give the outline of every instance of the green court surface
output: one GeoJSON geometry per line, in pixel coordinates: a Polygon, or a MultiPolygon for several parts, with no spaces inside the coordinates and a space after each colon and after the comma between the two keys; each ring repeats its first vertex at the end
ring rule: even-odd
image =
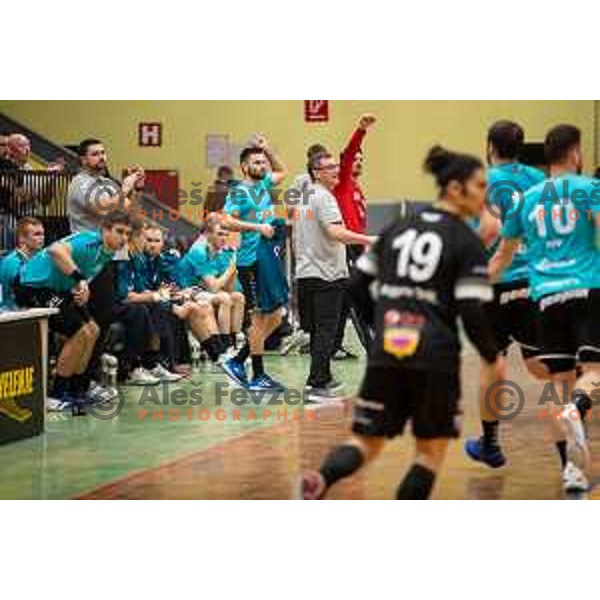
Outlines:
{"type": "MultiPolygon", "coordinates": [[[[287,410],[287,420],[294,419],[294,411],[304,411],[299,397],[308,369],[308,356],[266,356],[265,363],[269,372],[299,394],[282,398],[279,406],[267,405],[270,399],[266,396],[259,406],[249,405],[252,399],[247,397],[245,406],[236,406],[229,395],[235,388],[221,394],[217,385],[229,382],[225,375],[198,371],[180,383],[156,388],[124,387],[124,410],[115,418],[103,420],[89,415],[74,418],[69,414],[48,414],[44,435],[0,447],[0,499],[71,499],[101,485],[121,479],[135,472],[155,467],[191,453],[199,452],[261,427],[267,427],[283,422],[287,410]],[[166,397],[168,405],[158,405],[166,397]],[[196,389],[196,398],[190,393],[196,389]],[[162,409],[162,420],[158,417],[162,409]]],[[[363,373],[363,360],[352,360],[334,363],[334,375],[346,384],[346,392],[354,392],[363,373]]],[[[295,412],[297,419],[303,412],[295,412]]]]}

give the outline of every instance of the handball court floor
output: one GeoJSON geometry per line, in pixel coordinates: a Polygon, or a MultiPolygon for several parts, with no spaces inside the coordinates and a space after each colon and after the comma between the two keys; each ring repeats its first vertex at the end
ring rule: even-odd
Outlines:
{"type": "MultiPolygon", "coordinates": [[[[202,403],[192,414],[204,409],[204,420],[186,415],[186,406],[179,407],[180,420],[168,420],[168,410],[176,406],[139,405],[143,388],[127,388],[123,411],[112,420],[49,414],[44,436],[0,447],[0,498],[171,499],[298,499],[298,481],[302,469],[316,468],[331,446],[347,437],[352,405],[347,401],[301,410],[293,421],[294,406],[287,407],[287,421],[275,414],[286,407],[242,407],[234,420],[234,407],[226,396],[219,406],[214,384],[227,381],[223,374],[194,374],[191,379],[202,384],[202,403]],[[164,410],[163,421],[142,415],[140,410],[164,410]],[[225,420],[218,420],[215,412],[221,408],[225,420]],[[263,409],[273,412],[263,420],[263,409]],[[250,409],[258,418],[251,420],[250,409]]],[[[563,499],[557,458],[549,432],[548,418],[540,416],[539,398],[543,388],[526,374],[519,360],[511,353],[509,374],[525,391],[525,408],[516,418],[501,423],[501,436],[509,464],[502,469],[494,471],[470,461],[463,453],[464,436],[479,433],[477,404],[478,360],[468,348],[463,359],[463,437],[451,444],[443,471],[434,490],[434,499],[563,499]]],[[[390,442],[379,459],[361,473],[331,489],[331,499],[392,499],[395,489],[412,457],[413,441],[410,434],[390,442]]],[[[308,364],[308,358],[269,356],[265,361],[270,371],[287,384],[301,390],[308,364]]],[[[360,382],[364,364],[362,360],[333,363],[336,376],[345,381],[348,391],[354,391],[360,382]]],[[[600,427],[597,423],[600,411],[596,408],[589,426],[592,461],[592,484],[600,483],[600,427]]],[[[184,380],[177,388],[189,391],[195,383],[184,380]]],[[[600,498],[600,484],[587,496],[600,498]]]]}

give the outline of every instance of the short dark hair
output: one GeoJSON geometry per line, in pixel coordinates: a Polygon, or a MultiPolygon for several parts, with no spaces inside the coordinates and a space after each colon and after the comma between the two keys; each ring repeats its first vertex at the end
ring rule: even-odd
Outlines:
{"type": "Polygon", "coordinates": [[[102,223],[102,229],[109,229],[116,225],[125,225],[133,228],[134,224],[132,218],[128,213],[121,211],[116,210],[111,212],[103,218],[102,223]]]}
{"type": "Polygon", "coordinates": [[[544,146],[544,150],[546,158],[549,164],[555,164],[563,162],[566,158],[570,150],[580,145],[581,141],[581,131],[575,126],[568,124],[561,124],[551,129],[546,136],[544,146]]]}
{"type": "Polygon", "coordinates": [[[225,175],[229,176],[230,178],[233,174],[233,170],[230,166],[226,165],[223,165],[218,168],[217,173],[217,178],[221,178],[225,175]]]}
{"type": "Polygon", "coordinates": [[[501,120],[496,122],[489,128],[488,133],[487,140],[500,159],[516,159],[519,155],[522,149],[524,141],[524,132],[522,127],[516,122],[505,120],[501,120]]]}
{"type": "Polygon", "coordinates": [[[328,152],[326,147],[320,143],[316,143],[308,147],[307,152],[307,160],[310,161],[311,157],[318,154],[323,154],[328,152]]]}
{"type": "Polygon", "coordinates": [[[315,171],[319,169],[321,164],[322,160],[334,157],[331,153],[326,151],[324,152],[316,153],[311,156],[310,157],[307,164],[307,170],[311,179],[311,181],[315,182],[315,177],[314,175],[315,171]]]}
{"type": "Polygon", "coordinates": [[[476,170],[483,168],[483,164],[480,159],[472,155],[459,153],[448,150],[438,145],[430,149],[424,162],[424,170],[434,176],[438,188],[443,192],[451,181],[457,181],[463,184],[471,177],[476,170]]]}
{"type": "Polygon", "coordinates": [[[92,145],[103,144],[100,140],[93,138],[87,138],[80,142],[77,152],[78,156],[82,157],[86,156],[89,149],[92,145]]]}
{"type": "Polygon", "coordinates": [[[240,164],[245,163],[249,158],[251,156],[255,154],[265,154],[263,149],[259,147],[255,146],[245,148],[241,151],[239,161],[240,159],[240,164]]]}

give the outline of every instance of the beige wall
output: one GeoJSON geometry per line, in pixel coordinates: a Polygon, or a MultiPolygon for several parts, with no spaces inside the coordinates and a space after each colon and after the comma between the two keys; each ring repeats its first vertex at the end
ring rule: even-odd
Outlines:
{"type": "Polygon", "coordinates": [[[549,127],[560,122],[572,123],[582,128],[588,169],[592,169],[594,158],[594,101],[330,101],[330,122],[326,124],[307,124],[303,121],[303,101],[0,101],[0,110],[59,143],[70,144],[90,135],[106,141],[114,173],[118,173],[125,164],[139,162],[148,168],[177,169],[180,174],[180,184],[189,188],[192,181],[210,184],[215,175],[205,167],[205,134],[210,133],[227,133],[237,143],[244,143],[254,131],[265,131],[294,172],[303,169],[305,147],[319,140],[339,152],[362,111],[374,112],[380,119],[365,145],[367,159],[364,183],[369,196],[374,199],[407,197],[426,198],[434,192],[431,183],[421,172],[420,166],[427,148],[436,143],[483,156],[485,131],[491,122],[500,118],[510,118],[523,123],[528,141],[540,141],[549,127]],[[140,121],[159,121],[163,123],[163,148],[137,148],[137,126],[140,121]]]}

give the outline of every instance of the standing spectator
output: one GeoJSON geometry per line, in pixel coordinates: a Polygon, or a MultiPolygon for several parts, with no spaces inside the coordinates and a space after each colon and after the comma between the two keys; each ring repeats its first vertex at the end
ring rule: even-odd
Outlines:
{"type": "Polygon", "coordinates": [[[28,138],[20,134],[13,134],[6,136],[2,136],[6,144],[3,154],[0,158],[0,247],[9,248],[15,244],[14,231],[19,212],[18,207],[31,201],[34,196],[34,190],[31,189],[30,182],[25,181],[23,171],[28,171],[33,168],[27,163],[31,150],[28,138]]]}
{"type": "MultiPolygon", "coordinates": [[[[129,167],[127,175],[121,184],[109,176],[107,154],[103,144],[99,139],[87,138],[80,143],[78,153],[82,168],[70,183],[67,196],[67,207],[72,233],[98,230],[104,218],[113,212],[120,211],[133,214],[137,204],[138,196],[145,183],[144,171],[140,166],[129,167]]],[[[108,261],[90,284],[89,310],[100,330],[99,342],[95,347],[86,375],[88,379],[98,381],[100,377],[100,359],[103,349],[105,336],[111,323],[115,321],[115,269],[113,261],[108,261]]],[[[123,258],[123,252],[119,252],[116,258],[123,258]]]]}
{"type": "Polygon", "coordinates": [[[71,233],[98,229],[103,218],[112,211],[119,210],[130,212],[135,206],[139,192],[143,189],[145,181],[144,171],[140,166],[130,167],[127,175],[122,184],[109,176],[107,154],[103,143],[96,139],[86,139],[81,142],[78,149],[78,153],[82,167],[81,171],[73,178],[69,187],[67,199],[67,206],[70,222],[71,233]]]}
{"type": "MultiPolygon", "coordinates": [[[[377,121],[374,116],[366,114],[361,117],[356,130],[341,155],[339,181],[333,192],[338,203],[345,224],[348,229],[356,233],[365,234],[366,230],[366,198],[359,182],[363,169],[363,154],[361,146],[367,131],[377,121]]],[[[361,343],[366,350],[370,336],[368,327],[352,308],[349,295],[345,294],[341,317],[335,343],[334,359],[355,358],[357,357],[343,347],[344,334],[347,318],[351,316],[361,343]]],[[[364,249],[360,245],[350,244],[346,249],[348,264],[351,273],[354,269],[354,264],[364,249]]]]}
{"type": "Polygon", "coordinates": [[[31,145],[29,139],[25,136],[21,134],[12,134],[8,136],[7,145],[7,152],[6,159],[12,164],[12,168],[23,170],[32,170],[33,168],[28,162],[31,155],[31,145]]]}
{"type": "Polygon", "coordinates": [[[298,291],[301,328],[310,333],[310,346],[311,362],[307,385],[310,400],[333,398],[342,386],[332,378],[330,363],[334,350],[334,343],[348,277],[345,246],[351,244],[364,246],[370,244],[374,239],[363,234],[355,232],[344,226],[342,215],[333,193],[338,181],[339,166],[328,152],[312,156],[308,168],[313,184],[305,200],[300,204],[298,218],[293,220],[296,261],[295,275],[298,281],[298,291]]]}

